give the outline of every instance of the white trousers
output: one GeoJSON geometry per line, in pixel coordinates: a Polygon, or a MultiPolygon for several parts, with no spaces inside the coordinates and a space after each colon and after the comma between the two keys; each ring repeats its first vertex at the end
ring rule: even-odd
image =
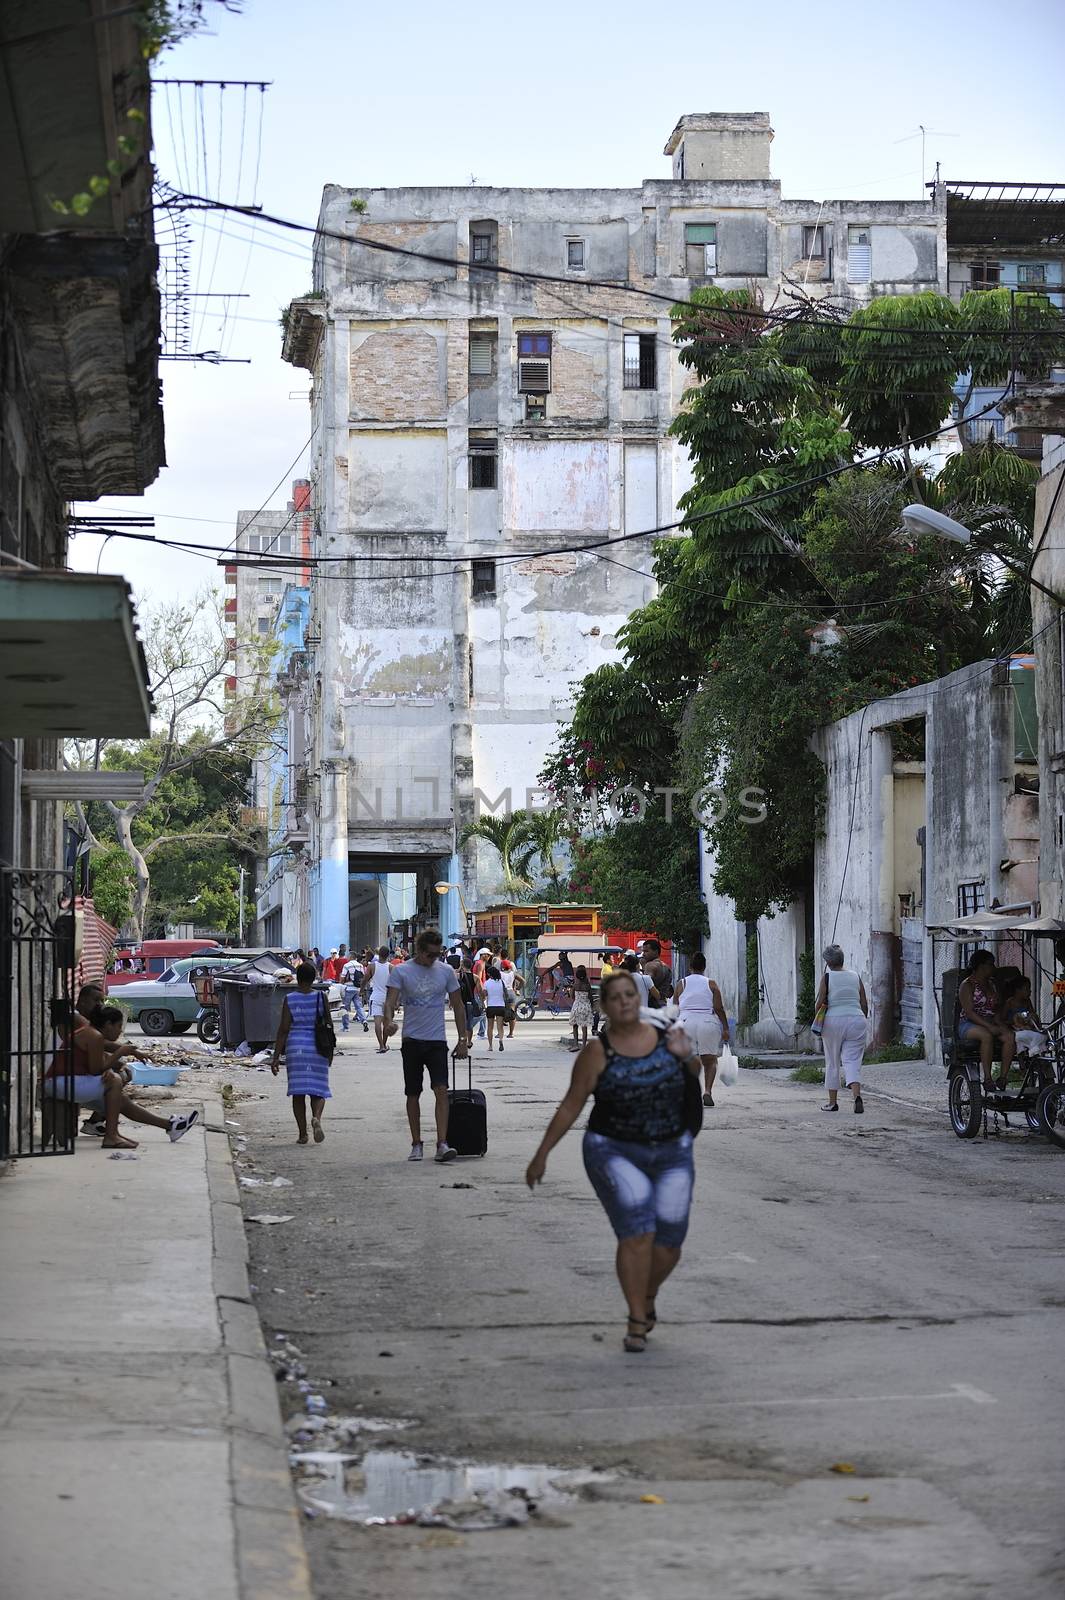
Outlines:
{"type": "Polygon", "coordinates": [[[848,1015],[833,1017],[830,1012],[824,1019],[822,1037],[825,1061],[825,1088],[839,1090],[842,1066],[843,1080],[847,1086],[861,1081],[861,1069],[869,1026],[865,1017],[848,1015]]]}

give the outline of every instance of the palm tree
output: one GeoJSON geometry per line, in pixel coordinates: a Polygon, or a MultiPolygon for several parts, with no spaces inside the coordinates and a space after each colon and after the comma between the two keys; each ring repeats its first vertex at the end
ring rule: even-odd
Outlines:
{"type": "Polygon", "coordinates": [[[550,880],[553,890],[558,893],[561,887],[561,873],[555,855],[556,848],[569,839],[569,830],[566,824],[565,812],[561,809],[542,811],[530,814],[527,835],[542,869],[550,880]]]}
{"type": "Polygon", "coordinates": [[[460,848],[473,839],[481,840],[494,848],[500,856],[503,873],[503,886],[508,895],[514,897],[529,886],[528,867],[538,850],[531,838],[530,827],[534,819],[523,809],[518,809],[503,818],[485,814],[462,830],[458,842],[460,848]]]}

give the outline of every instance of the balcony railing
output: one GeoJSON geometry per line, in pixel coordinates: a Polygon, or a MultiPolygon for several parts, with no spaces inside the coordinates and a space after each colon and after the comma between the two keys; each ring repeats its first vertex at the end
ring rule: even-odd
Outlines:
{"type": "Polygon", "coordinates": [[[1026,457],[1038,459],[1042,453],[1042,435],[1035,429],[1011,429],[1002,418],[982,417],[967,421],[959,421],[958,427],[967,442],[976,444],[983,443],[990,439],[1026,457]]]}

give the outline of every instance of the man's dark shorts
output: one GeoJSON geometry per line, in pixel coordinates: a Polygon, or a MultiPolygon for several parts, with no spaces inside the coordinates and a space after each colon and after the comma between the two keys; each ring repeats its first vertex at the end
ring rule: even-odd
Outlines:
{"type": "Polygon", "coordinates": [[[423,1086],[423,1068],[428,1070],[430,1087],[448,1086],[448,1048],[445,1041],[403,1039],[401,1045],[405,1092],[407,1096],[420,1096],[423,1086]]]}

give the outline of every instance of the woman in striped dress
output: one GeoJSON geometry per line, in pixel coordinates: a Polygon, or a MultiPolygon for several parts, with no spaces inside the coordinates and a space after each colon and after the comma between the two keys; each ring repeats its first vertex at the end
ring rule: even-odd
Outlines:
{"type": "Polygon", "coordinates": [[[316,968],[310,962],[300,963],[296,972],[297,988],[286,995],[270,1070],[275,1076],[279,1073],[281,1054],[286,1056],[287,1087],[298,1131],[298,1144],[307,1145],[308,1137],[306,1098],[310,1097],[311,1127],[315,1143],[321,1143],[325,1136],[321,1124],[325,1100],[331,1097],[329,1085],[329,1060],[318,1052],[315,1034],[316,1017],[323,1011],[328,1019],[328,1002],[323,991],[313,988],[317,978],[316,968]]]}

